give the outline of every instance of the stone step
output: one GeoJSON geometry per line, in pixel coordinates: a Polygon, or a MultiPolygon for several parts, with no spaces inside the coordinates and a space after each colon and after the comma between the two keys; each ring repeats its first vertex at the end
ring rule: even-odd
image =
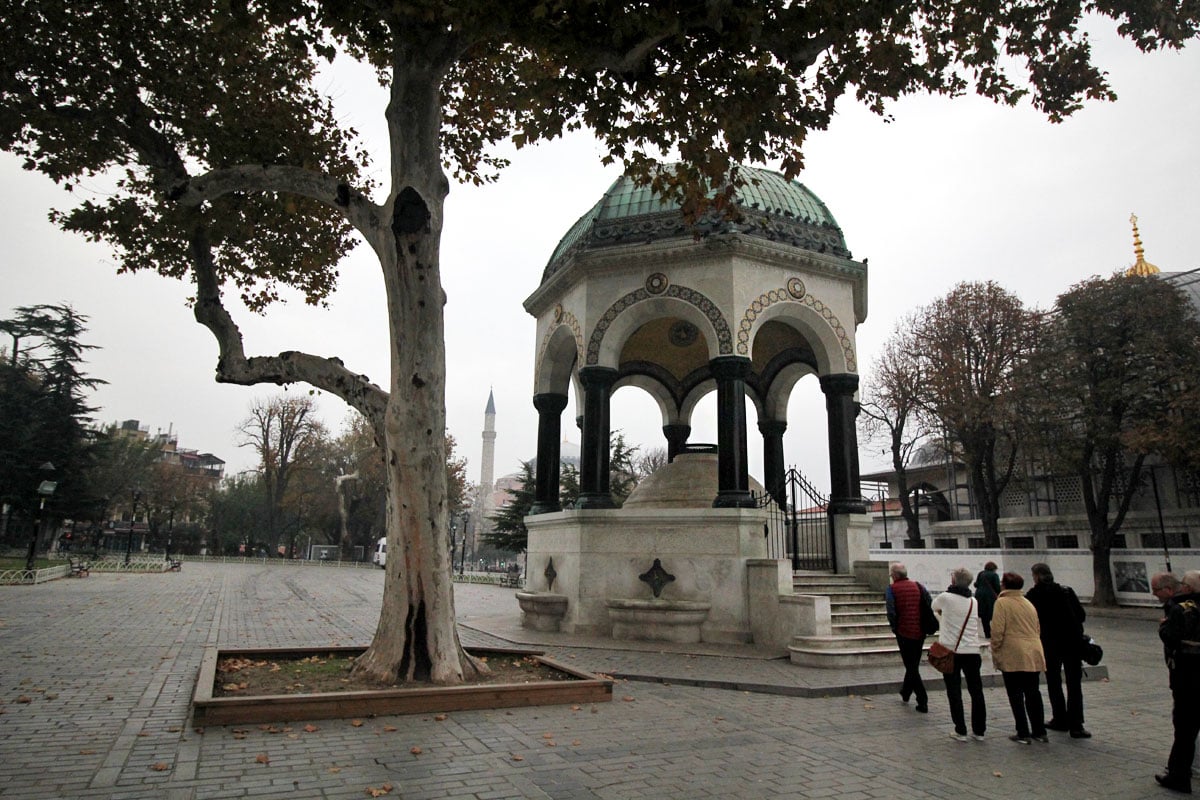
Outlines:
{"type": "Polygon", "coordinates": [[[835,620],[831,625],[833,636],[882,635],[893,637],[886,616],[881,622],[875,621],[856,623],[845,623],[835,620]]]}
{"type": "Polygon", "coordinates": [[[836,634],[825,636],[797,636],[792,639],[791,647],[798,647],[814,651],[823,650],[849,650],[856,649],[867,650],[889,648],[895,652],[896,648],[895,640],[889,630],[886,634],[874,633],[847,635],[836,634]]]}
{"type": "Polygon", "coordinates": [[[901,660],[893,639],[889,648],[868,648],[814,649],[794,644],[788,647],[790,662],[797,665],[818,668],[839,669],[862,667],[896,667],[902,671],[901,660]]]}
{"type": "Polygon", "coordinates": [[[885,610],[881,608],[877,610],[862,612],[844,612],[831,607],[831,621],[833,625],[844,624],[888,624],[885,610]]]}
{"type": "Polygon", "coordinates": [[[843,574],[823,573],[813,573],[793,572],[793,582],[799,584],[805,584],[814,583],[836,585],[860,585],[855,576],[843,574]]]}
{"type": "Polygon", "coordinates": [[[886,613],[886,606],[881,602],[877,601],[871,602],[867,601],[841,600],[830,598],[830,603],[831,613],[886,613]]]}

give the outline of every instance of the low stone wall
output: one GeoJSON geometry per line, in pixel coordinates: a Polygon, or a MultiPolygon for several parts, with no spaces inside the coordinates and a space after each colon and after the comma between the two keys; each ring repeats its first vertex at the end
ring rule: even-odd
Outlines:
{"type": "MultiPolygon", "coordinates": [[[[1085,603],[1094,596],[1093,557],[1091,551],[1076,549],[885,549],[871,548],[869,561],[886,563],[898,560],[906,565],[910,577],[923,583],[935,594],[948,586],[950,572],[957,567],[966,567],[975,575],[987,561],[995,561],[1000,573],[1011,571],[1024,576],[1027,588],[1031,583],[1030,568],[1034,563],[1043,562],[1050,566],[1057,582],[1072,587],[1085,603]]],[[[1121,605],[1140,606],[1153,606],[1159,603],[1149,591],[1149,579],[1154,573],[1166,570],[1168,553],[1158,549],[1126,549],[1113,551],[1110,558],[1116,596],[1121,605]]],[[[1200,549],[1171,549],[1169,555],[1171,568],[1177,575],[1192,569],[1200,569],[1200,549]]]]}

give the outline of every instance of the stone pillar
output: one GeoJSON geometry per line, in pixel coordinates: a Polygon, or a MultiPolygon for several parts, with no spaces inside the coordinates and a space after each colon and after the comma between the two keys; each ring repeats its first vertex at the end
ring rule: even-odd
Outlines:
{"type": "Polygon", "coordinates": [[[847,373],[821,376],[820,382],[821,387],[826,396],[831,486],[829,509],[831,515],[846,513],[861,514],[866,510],[859,483],[857,444],[855,421],[858,409],[853,396],[858,387],[859,379],[856,374],[847,373]]]}
{"type": "Polygon", "coordinates": [[[585,367],[579,370],[579,378],[583,388],[583,423],[580,471],[580,494],[576,508],[615,508],[610,492],[610,434],[609,407],[610,391],[618,376],[617,370],[604,367],[585,367]]]}
{"type": "Polygon", "coordinates": [[[753,507],[755,502],[748,488],[747,430],[745,408],[745,379],[749,376],[752,365],[748,358],[733,356],[720,356],[710,361],[710,367],[717,384],[718,420],[718,494],[713,503],[713,507],[753,507]]]}
{"type": "Polygon", "coordinates": [[[566,395],[553,393],[534,394],[533,403],[538,413],[538,429],[536,469],[535,497],[529,513],[536,514],[556,512],[562,510],[559,498],[561,429],[561,413],[565,409],[568,399],[566,395]]]}
{"type": "Polygon", "coordinates": [[[679,453],[682,452],[690,435],[691,426],[684,424],[669,424],[663,426],[662,430],[667,441],[668,445],[667,451],[668,463],[672,462],[679,453]]]}
{"type": "Polygon", "coordinates": [[[758,426],[763,438],[764,472],[765,488],[779,507],[784,510],[788,507],[784,483],[786,470],[784,460],[783,437],[787,427],[786,421],[778,420],[760,420],[758,426]]]}

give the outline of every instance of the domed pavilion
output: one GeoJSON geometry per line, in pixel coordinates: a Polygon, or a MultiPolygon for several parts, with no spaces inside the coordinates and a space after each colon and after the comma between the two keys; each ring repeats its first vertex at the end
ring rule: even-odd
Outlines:
{"type": "MultiPolygon", "coordinates": [[[[829,511],[834,520],[862,516],[855,427],[858,380],[855,330],[867,314],[867,265],[854,260],[837,221],[823,202],[804,185],[769,170],[743,167],[731,214],[711,213],[690,225],[679,207],[623,176],[564,235],[547,262],[539,286],[524,303],[537,322],[534,403],[539,415],[535,505],[528,519],[530,584],[552,557],[555,577],[576,606],[585,601],[578,586],[616,569],[615,563],[580,564],[581,553],[590,552],[588,525],[612,525],[609,515],[648,514],[642,501],[636,510],[615,510],[609,491],[610,395],[626,384],[642,388],[657,402],[670,461],[686,453],[694,408],[707,393],[717,391],[716,487],[708,510],[689,509],[708,529],[724,520],[735,528],[762,529],[748,477],[746,399],[754,403],[764,444],[764,486],[783,505],[784,443],[789,395],[803,377],[816,374],[826,398],[831,484],[829,511]],[[561,416],[573,385],[581,415],[580,498],[575,510],[562,511],[558,499],[561,416]]],[[[575,609],[591,621],[567,628],[595,632],[605,628],[600,610],[575,609]]],[[[742,634],[720,637],[746,640],[745,608],[740,621],[724,624],[725,634],[738,627],[742,634]]],[[[738,558],[765,557],[751,549],[734,546],[738,558]]],[[[841,552],[839,568],[848,572],[850,552],[841,552]]],[[[667,563],[661,544],[646,548],[667,563]]],[[[702,589],[677,587],[692,598],[702,589]]],[[[631,592],[639,587],[619,579],[631,592]]]]}

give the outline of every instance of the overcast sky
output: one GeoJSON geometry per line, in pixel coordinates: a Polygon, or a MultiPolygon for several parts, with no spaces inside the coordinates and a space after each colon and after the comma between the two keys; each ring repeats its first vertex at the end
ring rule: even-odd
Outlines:
{"type": "MultiPolygon", "coordinates": [[[[1167,272],[1200,268],[1200,45],[1182,53],[1141,54],[1105,26],[1096,28],[1096,58],[1120,96],[1116,104],[1093,103],[1061,125],[1052,125],[1030,107],[1002,108],[980,99],[913,98],[894,105],[889,124],[844,99],[832,128],[809,138],[802,181],[828,204],[857,260],[869,258],[868,320],[857,331],[861,370],[868,376],[873,355],[900,318],[964,280],[995,279],[1032,305],[1047,306],[1072,283],[1130,265],[1134,260],[1129,215],[1136,212],[1148,260],[1167,272]]],[[[250,388],[215,384],[216,342],[187,309],[188,286],[154,275],[119,275],[106,248],[57,231],[45,218],[49,207],[67,207],[73,199],[5,154],[0,156],[0,173],[6,190],[0,198],[0,316],[20,305],[67,302],[90,319],[88,373],[109,382],[93,396],[99,422],[137,419],[154,431],[174,429],[182,447],[213,453],[227,461],[227,475],[256,465],[251,449],[238,447],[235,429],[253,399],[284,391],[275,385],[250,388]]],[[[447,296],[447,420],[473,481],[478,480],[484,405],[491,386],[497,407],[496,476],[513,471],[536,451],[536,415],[531,405],[535,322],[522,309],[558,239],[600,196],[620,171],[599,165],[600,151],[588,135],[581,134],[514,154],[499,183],[483,188],[454,186],[446,206],[442,269],[447,296]]],[[[386,387],[388,348],[380,272],[367,247],[348,257],[329,309],[311,309],[297,299],[256,318],[227,297],[251,355],[293,349],[342,358],[348,367],[386,387]]],[[[828,489],[824,405],[814,378],[801,382],[789,408],[786,459],[828,489]]],[[[382,142],[383,96],[368,72],[340,63],[326,81],[346,120],[373,143],[382,142]]],[[[647,395],[629,386],[615,395],[611,423],[637,445],[662,447],[659,413],[647,395]]],[[[715,397],[710,394],[694,416],[692,441],[715,441],[715,397]]],[[[340,430],[348,412],[338,397],[318,395],[318,406],[331,429],[340,430]]],[[[879,448],[862,449],[863,472],[885,465],[879,448]]],[[[761,478],[761,444],[751,436],[751,473],[761,478]]],[[[566,437],[578,443],[573,403],[563,415],[566,437]]],[[[376,177],[385,177],[385,159],[377,158],[376,177]]],[[[753,406],[748,403],[750,431],[756,431],[753,406]]]]}

